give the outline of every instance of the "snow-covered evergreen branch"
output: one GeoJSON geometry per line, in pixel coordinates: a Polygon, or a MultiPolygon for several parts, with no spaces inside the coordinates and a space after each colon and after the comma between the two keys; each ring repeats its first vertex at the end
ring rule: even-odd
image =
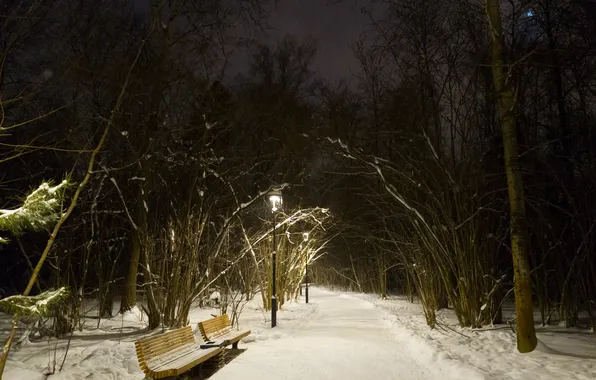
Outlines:
{"type": "Polygon", "coordinates": [[[56,290],[47,291],[35,296],[14,295],[0,300],[0,308],[13,315],[28,317],[38,317],[47,318],[52,316],[52,313],[58,305],[65,301],[69,294],[67,287],[62,287],[56,290]]]}
{"type": "MultiPolygon", "coordinates": [[[[8,210],[0,209],[0,230],[9,231],[14,234],[19,235],[26,231],[42,231],[52,227],[52,224],[58,220],[60,215],[60,209],[63,197],[64,190],[69,184],[68,180],[64,180],[59,184],[53,187],[47,182],[42,183],[38,188],[28,195],[22,205],[15,209],[8,210]]],[[[5,243],[9,241],[4,238],[0,238],[0,243],[5,243]]]]}

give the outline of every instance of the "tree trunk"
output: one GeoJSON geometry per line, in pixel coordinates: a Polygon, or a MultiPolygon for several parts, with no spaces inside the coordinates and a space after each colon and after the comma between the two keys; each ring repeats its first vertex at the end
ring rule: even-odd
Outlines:
{"type": "Polygon", "coordinates": [[[448,309],[449,305],[449,299],[447,291],[442,290],[438,296],[437,305],[437,310],[448,309]]]}
{"type": "Polygon", "coordinates": [[[99,317],[112,317],[113,315],[114,288],[113,284],[109,283],[105,285],[102,302],[100,305],[99,317]]]}
{"type": "Polygon", "coordinates": [[[136,306],[136,301],[137,279],[138,269],[141,252],[140,233],[137,229],[133,229],[131,239],[131,245],[130,250],[128,271],[126,279],[124,293],[122,297],[120,309],[122,313],[130,310],[136,306]]]}
{"type": "Polygon", "coordinates": [[[536,348],[537,342],[534,325],[531,281],[531,277],[528,258],[527,231],[524,190],[520,167],[516,131],[516,122],[514,112],[514,105],[515,101],[511,84],[504,69],[503,46],[503,39],[500,15],[500,5],[499,0],[486,0],[486,10],[490,28],[493,82],[497,93],[499,114],[503,138],[505,169],[507,177],[510,206],[510,230],[514,272],[514,285],[516,309],[517,331],[517,345],[519,352],[524,353],[531,352],[536,348]]]}
{"type": "Polygon", "coordinates": [[[161,316],[153,291],[152,277],[150,264],[148,254],[148,242],[145,238],[142,251],[142,262],[143,274],[145,285],[144,285],[147,298],[148,325],[148,329],[151,330],[156,328],[160,326],[161,320],[161,316]]]}

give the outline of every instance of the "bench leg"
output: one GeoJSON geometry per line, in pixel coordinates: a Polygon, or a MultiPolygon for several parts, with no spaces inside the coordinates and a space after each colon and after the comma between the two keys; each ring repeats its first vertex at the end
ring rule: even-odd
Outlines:
{"type": "Polygon", "coordinates": [[[233,349],[238,349],[238,345],[239,341],[237,341],[233,343],[232,346],[233,349]]]}
{"type": "Polygon", "coordinates": [[[218,369],[222,369],[225,365],[225,357],[226,351],[224,350],[223,349],[219,355],[218,360],[218,369]]]}

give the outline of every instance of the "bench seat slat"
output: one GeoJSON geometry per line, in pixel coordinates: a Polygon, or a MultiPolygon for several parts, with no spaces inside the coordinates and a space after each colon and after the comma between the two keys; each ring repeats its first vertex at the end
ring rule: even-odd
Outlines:
{"type": "Polygon", "coordinates": [[[234,331],[230,326],[223,328],[215,331],[210,334],[212,335],[210,335],[212,339],[215,338],[219,339],[221,336],[229,333],[234,331]]]}
{"type": "Polygon", "coordinates": [[[191,326],[185,327],[134,342],[140,367],[146,375],[158,379],[171,376],[177,376],[189,370],[193,367],[209,359],[222,352],[223,348],[217,347],[206,349],[201,349],[195,339],[191,326]]]}
{"type": "MultiPolygon", "coordinates": [[[[177,369],[179,370],[186,367],[186,365],[195,363],[198,364],[214,356],[222,350],[218,348],[201,349],[198,347],[196,348],[178,355],[173,355],[166,359],[160,363],[151,364],[149,368],[154,371],[158,372],[170,369],[177,369]]],[[[184,372],[184,371],[177,373],[179,374],[184,372]]]]}
{"type": "Polygon", "coordinates": [[[237,331],[233,331],[228,314],[223,315],[205,321],[199,322],[199,329],[204,339],[210,341],[223,341],[225,345],[233,344],[236,345],[238,341],[251,333],[251,330],[237,331]]]}
{"type": "Polygon", "coordinates": [[[223,340],[224,342],[226,341],[231,343],[235,343],[241,339],[249,335],[251,333],[250,329],[245,331],[232,331],[218,337],[218,340],[223,340]]]}
{"type": "Polygon", "coordinates": [[[157,370],[166,366],[178,358],[183,357],[190,354],[195,351],[193,348],[201,349],[191,344],[187,345],[166,354],[151,359],[147,361],[148,367],[152,369],[157,370]]]}

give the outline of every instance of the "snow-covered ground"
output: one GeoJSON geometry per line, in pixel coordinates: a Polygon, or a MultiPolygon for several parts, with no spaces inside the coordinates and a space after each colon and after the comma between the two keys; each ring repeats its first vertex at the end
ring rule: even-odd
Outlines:
{"type": "Polygon", "coordinates": [[[316,288],[313,292],[310,303],[295,317],[291,311],[278,316],[279,322],[273,339],[257,343],[218,372],[213,378],[218,379],[326,379],[392,379],[415,380],[439,378],[438,372],[422,363],[408,350],[407,346],[393,339],[388,328],[372,302],[349,295],[337,293],[316,288]]]}
{"type": "Polygon", "coordinates": [[[459,371],[467,368],[469,375],[461,378],[470,379],[491,379],[558,380],[581,380],[596,379],[596,335],[588,330],[570,329],[563,327],[536,327],[539,343],[537,350],[529,354],[521,354],[517,353],[515,336],[509,326],[501,326],[476,330],[459,328],[455,314],[450,310],[442,310],[439,314],[440,327],[430,331],[425,323],[420,306],[406,302],[403,297],[391,297],[384,301],[369,295],[358,295],[359,298],[370,300],[377,308],[385,312],[386,324],[391,330],[398,341],[407,342],[410,350],[416,352],[416,356],[436,365],[456,378],[459,371]]]}
{"type": "MultiPolygon", "coordinates": [[[[427,379],[487,379],[596,379],[596,340],[594,334],[551,328],[540,331],[541,344],[538,351],[527,355],[517,354],[515,347],[515,338],[509,328],[478,331],[459,329],[449,311],[440,314],[443,328],[431,331],[426,327],[420,307],[397,297],[381,301],[373,295],[329,291],[321,288],[311,288],[310,304],[299,303],[287,304],[278,314],[278,326],[271,330],[269,315],[261,308],[258,297],[246,306],[240,318],[240,325],[253,331],[239,347],[246,349],[210,378],[220,380],[241,378],[249,380],[284,379],[358,379],[364,378],[412,380],[427,379]]],[[[74,335],[63,370],[49,378],[62,380],[87,379],[142,379],[143,375],[137,363],[133,342],[145,336],[143,316],[136,310],[126,315],[102,321],[99,329],[95,327],[74,335]]],[[[30,343],[11,353],[4,379],[43,379],[42,372],[55,357],[59,367],[67,342],[54,342],[30,343]]],[[[194,309],[189,317],[194,328],[199,321],[212,317],[216,310],[194,309]]]]}

